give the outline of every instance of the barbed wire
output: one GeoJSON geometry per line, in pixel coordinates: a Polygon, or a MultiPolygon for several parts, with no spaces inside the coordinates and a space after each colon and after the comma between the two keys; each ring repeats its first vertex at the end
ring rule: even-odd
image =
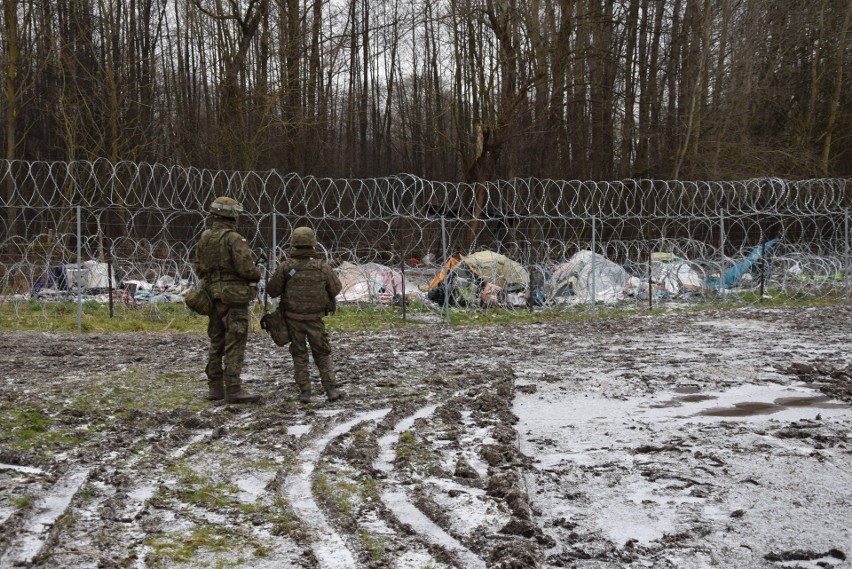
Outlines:
{"type": "MultiPolygon", "coordinates": [[[[171,282],[177,287],[194,281],[194,250],[212,199],[225,195],[244,203],[239,229],[255,252],[284,257],[292,228],[306,224],[314,228],[326,253],[335,266],[378,264],[395,270],[419,269],[423,286],[449,256],[487,250],[511,259],[544,282],[577,254],[592,250],[601,260],[632,269],[631,277],[647,283],[644,294],[650,296],[666,268],[661,263],[684,263],[703,285],[716,279],[715,291],[729,288],[718,279],[763,246],[766,254],[752,262],[746,276],[762,265],[760,282],[817,295],[849,295],[849,213],[852,202],[850,179],[787,180],[776,178],[713,182],[643,180],[597,181],[517,179],[471,184],[430,181],[406,174],[370,179],[328,179],[269,171],[231,172],[158,164],[97,160],[72,162],[0,161],[0,292],[7,298],[39,298],[33,291],[46,283],[52,266],[72,263],[79,247],[82,260],[111,263],[117,284],[171,282]]],[[[382,303],[389,295],[379,285],[364,299],[382,303]]],[[[736,284],[744,287],[755,280],[741,279],[736,284]]]]}

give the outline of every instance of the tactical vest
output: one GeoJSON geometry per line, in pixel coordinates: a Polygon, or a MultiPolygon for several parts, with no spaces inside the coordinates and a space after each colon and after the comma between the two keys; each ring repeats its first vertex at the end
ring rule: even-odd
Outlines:
{"type": "Polygon", "coordinates": [[[234,269],[227,237],[232,230],[227,228],[218,228],[204,231],[199,242],[197,257],[200,265],[206,275],[205,280],[210,284],[222,281],[228,281],[241,280],[234,269]]]}
{"type": "Polygon", "coordinates": [[[323,263],[322,259],[309,258],[298,261],[293,268],[289,269],[286,274],[286,285],[284,295],[284,311],[300,314],[315,314],[324,315],[327,311],[329,303],[325,279],[322,269],[323,263]]]}

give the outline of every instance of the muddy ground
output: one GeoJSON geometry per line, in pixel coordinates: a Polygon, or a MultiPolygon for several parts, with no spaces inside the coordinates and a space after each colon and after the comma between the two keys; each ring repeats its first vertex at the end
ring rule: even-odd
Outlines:
{"type": "Polygon", "coordinates": [[[237,406],[208,402],[202,374],[206,338],[187,335],[89,335],[0,332],[0,567],[326,567],[330,568],[737,567],[850,567],[852,542],[852,306],[820,308],[722,310],[516,326],[448,327],[434,324],[383,332],[331,335],[345,400],[329,403],[317,392],[311,405],[297,404],[289,354],[258,333],[250,340],[244,379],[247,389],[264,395],[261,405],[237,406]]]}

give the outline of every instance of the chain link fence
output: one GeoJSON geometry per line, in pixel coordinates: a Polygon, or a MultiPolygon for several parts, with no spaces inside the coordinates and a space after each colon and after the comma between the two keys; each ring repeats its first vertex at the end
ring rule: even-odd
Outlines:
{"type": "Polygon", "coordinates": [[[403,298],[438,310],[453,306],[593,307],[607,302],[646,307],[665,302],[756,302],[767,297],[850,300],[850,208],[852,204],[852,179],[787,180],[770,178],[725,182],[634,180],[606,182],[524,179],[469,184],[429,181],[408,174],[371,179],[329,179],[276,172],[231,172],[154,164],[98,160],[73,162],[0,161],[0,294],[3,302],[43,302],[82,296],[100,301],[107,297],[124,302],[180,302],[185,289],[196,281],[192,264],[208,206],[216,196],[231,196],[245,206],[238,227],[256,254],[277,261],[287,254],[291,229],[304,224],[314,227],[324,252],[345,281],[342,304],[377,307],[398,305],[403,298]]]}

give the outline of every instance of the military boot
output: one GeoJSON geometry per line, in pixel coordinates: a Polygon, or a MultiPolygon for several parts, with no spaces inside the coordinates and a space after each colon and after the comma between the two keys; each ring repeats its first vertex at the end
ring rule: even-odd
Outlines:
{"type": "Polygon", "coordinates": [[[300,390],[300,391],[298,399],[300,403],[309,403],[311,399],[311,390],[309,389],[305,390],[305,389],[300,390]]]}
{"type": "Polygon", "coordinates": [[[207,399],[212,401],[216,401],[221,400],[225,398],[225,392],[224,383],[221,379],[217,381],[212,381],[208,382],[208,394],[207,399]]]}
{"type": "Polygon", "coordinates": [[[243,390],[239,384],[237,385],[232,385],[228,386],[225,396],[226,403],[242,404],[243,403],[254,403],[260,400],[260,396],[252,394],[243,390]]]}
{"type": "Polygon", "coordinates": [[[326,394],[328,402],[332,402],[342,398],[344,394],[336,388],[331,388],[326,390],[326,394]]]}

